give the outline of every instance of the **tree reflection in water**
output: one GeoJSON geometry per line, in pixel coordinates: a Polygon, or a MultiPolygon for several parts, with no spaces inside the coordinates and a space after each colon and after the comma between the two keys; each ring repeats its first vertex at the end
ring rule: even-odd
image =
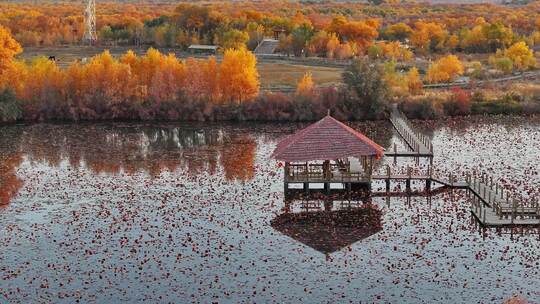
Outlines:
{"type": "Polygon", "coordinates": [[[256,142],[252,136],[231,128],[194,128],[165,125],[161,126],[133,125],[135,124],[117,125],[91,124],[93,125],[36,125],[24,128],[24,134],[19,131],[23,128],[4,127],[1,144],[2,152],[0,160],[0,193],[2,202],[6,204],[22,185],[14,172],[25,158],[31,163],[42,163],[56,168],[66,161],[74,170],[87,169],[96,174],[131,174],[141,171],[147,172],[151,176],[156,177],[164,171],[182,170],[191,175],[206,173],[215,175],[221,168],[227,180],[247,181],[254,177],[256,142]],[[8,130],[17,130],[17,132],[8,132],[8,130]]]}
{"type": "Polygon", "coordinates": [[[17,127],[4,127],[1,133],[0,140],[0,206],[8,204],[12,197],[16,195],[24,183],[16,176],[16,170],[22,162],[22,156],[18,148],[19,143],[22,132],[21,128],[17,127]]]}
{"type": "Polygon", "coordinates": [[[15,170],[21,162],[22,158],[19,153],[11,155],[4,155],[0,156],[0,206],[8,204],[12,197],[15,196],[23,184],[21,180],[17,177],[15,170]]]}

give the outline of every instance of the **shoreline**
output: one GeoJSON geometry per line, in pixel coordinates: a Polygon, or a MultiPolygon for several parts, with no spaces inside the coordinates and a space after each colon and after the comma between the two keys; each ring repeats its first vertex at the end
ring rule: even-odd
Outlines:
{"type": "MultiPolygon", "coordinates": [[[[61,126],[68,125],[96,125],[143,124],[157,125],[162,124],[166,125],[173,124],[178,124],[181,126],[192,126],[196,127],[200,125],[205,127],[223,125],[237,125],[241,126],[246,124],[253,125],[260,125],[269,124],[273,125],[290,124],[304,124],[312,122],[317,120],[242,120],[236,119],[199,121],[201,120],[147,120],[109,119],[94,120],[58,120],[30,121],[0,122],[0,128],[4,127],[19,126],[23,127],[39,125],[56,125],[61,126]]],[[[408,118],[412,121],[437,123],[446,122],[450,120],[456,120],[472,118],[540,118],[540,113],[509,113],[505,114],[495,113],[485,113],[483,114],[476,114],[438,117],[433,119],[428,119],[408,118]]],[[[387,118],[380,118],[378,119],[348,120],[346,122],[351,123],[378,122],[387,120],[387,118]]]]}

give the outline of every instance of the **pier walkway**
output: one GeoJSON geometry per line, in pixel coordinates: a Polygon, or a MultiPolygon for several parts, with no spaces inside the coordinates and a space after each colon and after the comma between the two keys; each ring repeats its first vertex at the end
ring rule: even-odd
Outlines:
{"type": "MultiPolygon", "coordinates": [[[[406,173],[398,172],[392,172],[388,165],[386,169],[386,174],[373,175],[371,180],[381,180],[385,181],[387,193],[391,193],[391,182],[405,182],[406,186],[406,192],[411,192],[411,182],[418,181],[426,183],[425,192],[430,194],[432,186],[437,184],[448,189],[462,189],[467,190],[467,198],[471,205],[470,210],[483,226],[540,225],[540,203],[536,201],[527,202],[521,201],[511,197],[509,192],[489,178],[485,174],[479,177],[468,174],[462,181],[458,180],[456,176],[450,175],[446,178],[434,176],[432,166],[430,166],[423,172],[413,171],[409,166],[406,173]]],[[[378,193],[379,197],[383,193],[378,193]]]]}
{"type": "Polygon", "coordinates": [[[402,113],[394,106],[391,112],[390,121],[396,130],[410,150],[408,151],[397,151],[396,145],[394,145],[394,150],[385,152],[385,156],[394,157],[426,157],[433,158],[433,146],[430,139],[415,129],[403,113],[402,113]]]}

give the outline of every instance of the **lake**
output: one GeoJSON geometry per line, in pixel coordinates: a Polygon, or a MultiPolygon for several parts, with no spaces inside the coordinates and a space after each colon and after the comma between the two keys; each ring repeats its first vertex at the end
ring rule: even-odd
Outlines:
{"type": "MultiPolygon", "coordinates": [[[[27,303],[119,302],[206,303],[326,303],[330,302],[377,303],[500,303],[517,293],[534,303],[540,303],[540,229],[506,231],[480,228],[471,214],[464,190],[441,191],[430,197],[374,197],[370,200],[382,211],[380,230],[356,234],[332,228],[329,233],[306,225],[285,231],[271,224],[284,212],[283,167],[270,156],[277,142],[307,124],[268,124],[102,123],[98,124],[49,124],[0,126],[0,245],[3,249],[0,258],[0,302],[27,303]],[[339,247],[323,249],[309,242],[329,242],[333,238],[342,238],[339,247]]],[[[435,174],[446,176],[450,173],[462,177],[467,173],[487,173],[522,200],[539,200],[540,193],[540,117],[473,117],[435,122],[414,122],[433,141],[435,174]]],[[[351,124],[387,149],[404,147],[388,121],[351,124]]],[[[416,163],[412,160],[381,159],[377,171],[388,165],[397,170],[416,163]]],[[[384,189],[384,184],[374,184],[374,190],[384,189]]],[[[425,168],[429,162],[422,160],[419,166],[425,168]]]]}

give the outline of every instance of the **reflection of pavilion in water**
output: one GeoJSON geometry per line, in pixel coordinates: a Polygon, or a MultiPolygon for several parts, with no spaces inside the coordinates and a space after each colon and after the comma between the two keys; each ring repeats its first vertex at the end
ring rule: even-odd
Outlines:
{"type": "Polygon", "coordinates": [[[327,197],[321,198],[313,197],[303,198],[299,197],[295,199],[286,198],[284,212],[273,219],[271,223],[272,227],[281,233],[322,253],[329,254],[345,248],[382,230],[382,212],[368,201],[356,199],[332,198],[327,197]]]}

